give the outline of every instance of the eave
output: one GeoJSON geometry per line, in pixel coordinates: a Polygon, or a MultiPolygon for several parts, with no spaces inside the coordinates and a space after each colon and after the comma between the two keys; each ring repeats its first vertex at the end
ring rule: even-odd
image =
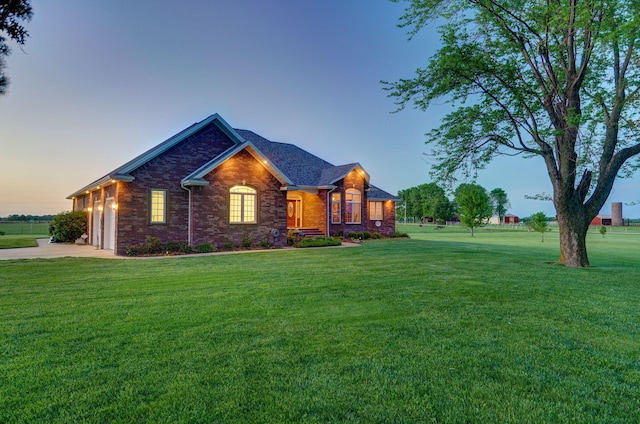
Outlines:
{"type": "Polygon", "coordinates": [[[80,196],[80,195],[87,194],[92,191],[98,190],[104,187],[112,184],[118,182],[126,182],[126,183],[134,181],[135,177],[127,174],[121,174],[117,173],[107,175],[95,181],[70,195],[65,198],[69,199],[73,199],[80,196]]]}

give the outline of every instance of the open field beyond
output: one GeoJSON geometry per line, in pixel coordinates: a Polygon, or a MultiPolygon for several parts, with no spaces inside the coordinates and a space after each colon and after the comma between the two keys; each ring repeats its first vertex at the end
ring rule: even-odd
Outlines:
{"type": "Polygon", "coordinates": [[[29,222],[13,222],[11,223],[0,223],[0,249],[7,248],[12,248],[33,247],[37,246],[36,238],[44,238],[48,237],[49,231],[49,223],[45,222],[27,223],[29,222]]]}
{"type": "Polygon", "coordinates": [[[357,248],[287,250],[231,255],[143,260],[71,259],[1,261],[0,270],[0,422],[108,422],[113,423],[236,422],[515,422],[639,422],[640,412],[640,235],[589,234],[591,269],[569,269],[553,264],[558,255],[557,233],[547,233],[543,244],[537,232],[478,232],[473,239],[466,233],[407,226],[398,229],[410,233],[413,239],[370,241],[357,248]]]}

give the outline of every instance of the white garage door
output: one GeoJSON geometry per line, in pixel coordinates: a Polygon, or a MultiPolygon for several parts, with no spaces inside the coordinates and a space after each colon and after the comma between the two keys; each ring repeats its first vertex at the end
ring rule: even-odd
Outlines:
{"type": "Polygon", "coordinates": [[[114,198],[110,198],[106,200],[104,210],[104,248],[113,250],[115,246],[115,234],[116,224],[115,226],[116,211],[113,207],[114,203],[114,198]]]}

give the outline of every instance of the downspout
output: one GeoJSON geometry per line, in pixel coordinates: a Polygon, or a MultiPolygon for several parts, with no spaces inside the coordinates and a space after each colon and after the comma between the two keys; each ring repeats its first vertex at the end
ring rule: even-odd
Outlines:
{"type": "Polygon", "coordinates": [[[326,226],[327,231],[326,233],[327,237],[331,237],[330,231],[331,219],[332,210],[331,209],[332,206],[330,197],[331,193],[337,189],[339,187],[334,187],[334,188],[328,191],[327,192],[326,201],[327,205],[326,226]]]}
{"type": "Polygon", "coordinates": [[[191,189],[184,186],[184,184],[181,184],[181,188],[184,190],[188,191],[189,195],[188,196],[188,233],[187,242],[190,247],[192,244],[192,233],[191,229],[192,225],[192,193],[191,189]]]}

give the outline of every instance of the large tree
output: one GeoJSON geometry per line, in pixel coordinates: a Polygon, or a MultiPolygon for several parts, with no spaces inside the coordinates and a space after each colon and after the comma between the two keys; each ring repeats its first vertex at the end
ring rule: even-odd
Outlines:
{"type": "Polygon", "coordinates": [[[422,217],[428,217],[433,219],[434,223],[441,221],[446,221],[451,219],[453,212],[453,205],[447,197],[445,191],[435,183],[432,182],[418,186],[420,194],[420,199],[422,206],[422,217]]]}
{"type": "Polygon", "coordinates": [[[510,205],[507,194],[502,188],[494,188],[489,194],[491,201],[493,209],[494,214],[498,216],[501,225],[504,221],[504,218],[506,214],[507,209],[510,205]]]}
{"type": "Polygon", "coordinates": [[[493,211],[489,196],[484,188],[478,184],[463,183],[458,186],[454,192],[456,207],[461,222],[465,227],[470,228],[472,238],[474,234],[474,228],[481,227],[487,224],[490,217],[493,211]]]}
{"type": "Polygon", "coordinates": [[[32,16],[32,8],[30,4],[30,0],[0,0],[0,93],[3,95],[10,80],[4,72],[5,64],[5,57],[9,55],[11,50],[7,42],[12,40],[19,45],[23,45],[28,37],[28,33],[22,23],[30,20],[32,16]]]}
{"type": "Polygon", "coordinates": [[[386,86],[401,108],[412,102],[425,111],[432,102],[444,100],[452,103],[455,109],[443,119],[440,127],[429,132],[427,142],[435,145],[434,154],[438,160],[434,172],[445,179],[482,169],[496,154],[516,154],[543,158],[553,189],[553,197],[560,233],[560,263],[573,267],[589,266],[585,238],[589,224],[605,203],[617,176],[628,176],[636,170],[640,148],[640,55],[638,51],[640,39],[640,3],[635,0],[545,0],[409,0],[401,25],[416,32],[433,20],[439,23],[441,46],[425,68],[417,70],[415,77],[391,83],[386,86]]]}

